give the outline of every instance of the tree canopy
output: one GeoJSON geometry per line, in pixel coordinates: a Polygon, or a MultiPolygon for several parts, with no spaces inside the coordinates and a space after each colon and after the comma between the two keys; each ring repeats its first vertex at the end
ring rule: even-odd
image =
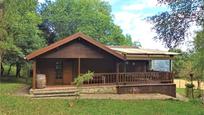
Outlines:
{"type": "Polygon", "coordinates": [[[110,45],[132,45],[131,36],[129,35],[124,35],[120,27],[114,24],[113,19],[111,12],[111,7],[109,3],[101,0],[59,0],[53,1],[49,0],[45,0],[45,3],[39,5],[37,0],[0,0],[0,64],[0,68],[1,74],[3,71],[3,63],[7,65],[16,65],[16,76],[20,76],[21,66],[27,63],[24,57],[28,54],[35,50],[52,43],[58,40],[68,36],[77,32],[82,32],[88,35],[105,44],[110,45]]]}
{"type": "Polygon", "coordinates": [[[2,53],[1,54],[1,58],[6,61],[11,61],[11,60],[15,61],[11,63],[16,63],[18,72],[16,73],[19,74],[20,64],[22,64],[22,62],[25,62],[24,57],[31,52],[43,46],[44,44],[42,37],[41,32],[38,28],[38,26],[42,21],[40,17],[36,12],[37,2],[36,0],[22,0],[24,1],[18,0],[4,0],[2,6],[3,4],[3,10],[0,27],[2,31],[1,35],[1,39],[0,43],[2,53]]]}
{"type": "Polygon", "coordinates": [[[168,48],[172,49],[177,47],[183,43],[185,39],[186,34],[188,34],[187,32],[191,24],[194,23],[200,24],[203,23],[204,17],[204,1],[202,0],[158,0],[160,4],[165,4],[167,5],[169,9],[166,11],[154,16],[148,18],[154,25],[153,30],[154,28],[157,34],[154,38],[163,42],[167,48],[168,48]]]}
{"type": "Polygon", "coordinates": [[[187,33],[193,23],[203,27],[204,21],[204,0],[159,0],[157,1],[161,4],[165,4],[167,5],[169,9],[168,10],[151,17],[148,17],[149,21],[150,21],[154,24],[153,30],[154,28],[157,34],[154,38],[154,39],[162,41],[165,45],[168,48],[172,51],[180,52],[181,54],[182,55],[178,56],[174,62],[173,71],[175,72],[177,77],[188,77],[189,73],[193,73],[196,80],[203,80],[204,76],[204,31],[197,32],[195,37],[193,41],[194,41],[194,49],[191,49],[192,51],[188,53],[176,50],[175,49],[185,41],[187,33]]]}
{"type": "Polygon", "coordinates": [[[194,40],[195,50],[194,62],[194,66],[197,72],[198,74],[199,72],[199,76],[201,76],[204,81],[204,30],[203,30],[199,32],[198,31],[197,35],[194,40]]]}
{"type": "Polygon", "coordinates": [[[44,31],[47,38],[47,40],[48,44],[65,37],[73,34],[77,32],[82,32],[105,44],[112,45],[130,45],[132,44],[130,35],[123,35],[120,27],[114,24],[113,19],[113,17],[111,13],[111,6],[107,2],[99,0],[58,0],[54,2],[47,0],[45,3],[40,6],[39,11],[44,21],[42,25],[40,26],[43,31],[44,31]]]}

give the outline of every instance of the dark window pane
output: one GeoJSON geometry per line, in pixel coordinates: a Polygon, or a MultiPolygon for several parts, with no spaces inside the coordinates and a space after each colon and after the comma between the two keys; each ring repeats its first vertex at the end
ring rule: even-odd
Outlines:
{"type": "Polygon", "coordinates": [[[62,61],[57,61],[55,66],[56,72],[56,79],[62,79],[63,77],[63,65],[62,61]]]}

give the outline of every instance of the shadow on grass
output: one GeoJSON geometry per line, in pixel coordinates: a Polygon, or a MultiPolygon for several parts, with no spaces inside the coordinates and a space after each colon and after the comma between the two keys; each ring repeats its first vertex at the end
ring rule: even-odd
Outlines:
{"type": "Polygon", "coordinates": [[[18,78],[14,77],[1,77],[0,79],[0,83],[8,83],[6,84],[11,83],[18,83],[30,85],[31,83],[31,78],[21,78],[23,77],[18,78]]]}

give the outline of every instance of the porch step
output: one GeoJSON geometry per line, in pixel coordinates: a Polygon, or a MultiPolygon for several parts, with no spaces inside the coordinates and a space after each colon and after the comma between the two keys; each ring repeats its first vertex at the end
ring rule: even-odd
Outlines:
{"type": "Polygon", "coordinates": [[[69,93],[71,94],[43,94],[37,95],[33,95],[33,98],[40,98],[53,97],[63,97],[76,96],[78,94],[74,93],[69,93]]]}
{"type": "Polygon", "coordinates": [[[31,88],[30,93],[30,94],[34,95],[32,96],[36,98],[45,97],[61,97],[72,96],[76,96],[77,94],[77,90],[75,89],[38,89],[32,90],[31,88]]]}
{"type": "Polygon", "coordinates": [[[52,90],[48,91],[35,91],[31,94],[38,95],[51,94],[63,94],[68,93],[68,94],[77,92],[77,90],[52,90]]]}

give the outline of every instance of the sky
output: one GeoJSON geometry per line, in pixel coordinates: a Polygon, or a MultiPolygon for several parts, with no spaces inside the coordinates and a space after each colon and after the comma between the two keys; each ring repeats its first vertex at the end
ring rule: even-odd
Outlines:
{"type": "MultiPolygon", "coordinates": [[[[153,40],[153,37],[157,34],[152,29],[153,25],[145,20],[146,17],[155,15],[164,11],[168,10],[168,7],[164,5],[159,5],[157,2],[157,0],[103,0],[110,3],[112,7],[112,12],[114,19],[114,23],[120,26],[123,31],[124,34],[128,34],[131,35],[133,41],[137,41],[141,42],[142,48],[152,49],[167,50],[161,42],[153,40]]],[[[188,43],[188,41],[191,41],[194,34],[193,33],[195,31],[192,31],[192,35],[192,36],[187,39],[186,43],[188,43]]],[[[180,46],[181,49],[186,50],[187,48],[186,44],[180,46]]],[[[195,30],[197,28],[193,27],[191,30],[195,30]]],[[[39,2],[43,2],[45,0],[39,0],[39,2]]]]}
{"type": "Polygon", "coordinates": [[[155,0],[104,0],[107,1],[111,4],[112,8],[112,13],[114,16],[114,20],[115,24],[119,25],[122,29],[124,34],[130,34],[132,38],[133,41],[137,41],[141,42],[143,48],[154,49],[166,50],[166,49],[162,43],[158,41],[157,42],[153,40],[153,38],[156,34],[152,29],[152,24],[151,24],[145,20],[146,17],[154,15],[167,10],[168,9],[167,6],[157,4],[157,1],[155,0]]]}

